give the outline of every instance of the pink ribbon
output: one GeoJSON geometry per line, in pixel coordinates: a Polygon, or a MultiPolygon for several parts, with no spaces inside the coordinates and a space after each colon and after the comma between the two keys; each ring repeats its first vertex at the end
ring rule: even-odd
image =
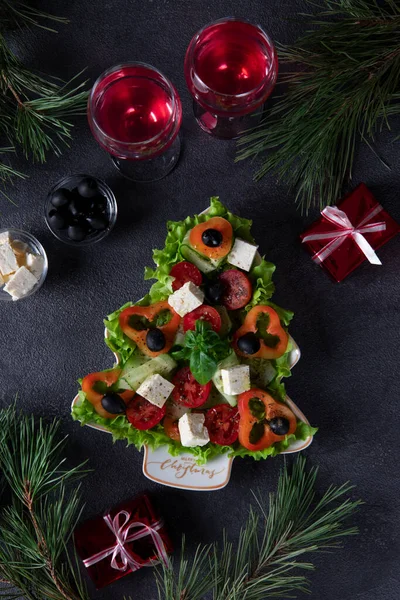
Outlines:
{"type": "Polygon", "coordinates": [[[381,265],[382,264],[372,247],[362,234],[386,230],[386,222],[367,223],[384,209],[378,204],[368,212],[366,216],[355,226],[351,222],[346,213],[335,207],[326,207],[321,212],[322,216],[330,222],[340,227],[340,229],[329,232],[310,234],[306,236],[302,239],[302,243],[317,240],[330,240],[323,248],[314,254],[313,260],[319,263],[325,261],[350,235],[371,264],[381,265]]]}
{"type": "Polygon", "coordinates": [[[114,545],[84,560],[83,563],[87,568],[101,561],[112,554],[111,564],[112,568],[121,571],[126,571],[129,566],[133,572],[144,566],[152,566],[159,563],[159,560],[153,560],[143,564],[136,561],[124,546],[128,543],[150,535],[155,545],[158,555],[166,565],[168,558],[164,543],[158,531],[162,528],[164,523],[160,520],[150,526],[141,522],[134,522],[130,523],[131,514],[123,510],[116,515],[112,520],[109,513],[103,517],[107,525],[115,536],[116,540],[114,545]],[[134,533],[130,533],[131,529],[141,528],[134,533]],[[124,519],[121,525],[120,522],[122,516],[124,519]],[[118,565],[118,559],[122,564],[118,565]]]}

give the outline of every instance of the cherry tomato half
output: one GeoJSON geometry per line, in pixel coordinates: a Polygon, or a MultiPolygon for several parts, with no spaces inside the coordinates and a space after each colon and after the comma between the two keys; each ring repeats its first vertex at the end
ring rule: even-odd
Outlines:
{"type": "Polygon", "coordinates": [[[173,266],[170,272],[170,276],[175,277],[175,279],[172,283],[172,289],[175,291],[181,288],[185,283],[190,282],[194,283],[195,285],[200,286],[202,282],[202,275],[199,269],[193,264],[187,261],[182,261],[173,266]]]}
{"type": "Polygon", "coordinates": [[[175,419],[171,417],[166,416],[164,419],[163,424],[166,435],[168,435],[172,440],[176,441],[180,441],[180,434],[178,424],[178,420],[175,419]]]}
{"type": "Polygon", "coordinates": [[[185,332],[189,330],[195,330],[195,325],[197,320],[202,320],[206,321],[210,323],[214,331],[219,332],[221,328],[222,324],[221,316],[216,309],[210,306],[206,305],[201,305],[201,306],[190,312],[185,315],[183,319],[183,328],[185,332]]]}
{"type": "Polygon", "coordinates": [[[130,423],[138,430],[146,430],[150,429],[159,423],[165,415],[166,410],[165,407],[160,408],[151,403],[140,395],[136,394],[127,407],[126,415],[130,423]]]}
{"type": "Polygon", "coordinates": [[[236,269],[233,269],[222,272],[219,276],[219,280],[223,282],[224,290],[222,297],[222,304],[229,310],[234,310],[243,308],[250,300],[252,295],[252,286],[248,277],[242,272],[236,269]]]}
{"type": "Polygon", "coordinates": [[[171,382],[176,386],[172,392],[172,400],[176,403],[191,408],[196,408],[204,404],[207,400],[211,390],[211,381],[205,385],[202,385],[197,382],[188,367],[184,367],[175,374],[171,382]]]}
{"type": "Polygon", "coordinates": [[[209,431],[210,441],[219,445],[229,445],[235,442],[238,438],[239,420],[239,415],[237,407],[232,407],[225,404],[219,404],[211,408],[206,412],[205,419],[205,425],[209,431]]]}

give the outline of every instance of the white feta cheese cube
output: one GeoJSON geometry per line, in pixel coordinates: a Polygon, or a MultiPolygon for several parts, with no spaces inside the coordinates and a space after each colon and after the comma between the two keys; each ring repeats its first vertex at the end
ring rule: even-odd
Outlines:
{"type": "Polygon", "coordinates": [[[0,233],[0,245],[6,243],[11,244],[11,240],[10,235],[8,231],[4,231],[6,232],[0,233]]]}
{"type": "Polygon", "coordinates": [[[162,408],[172,392],[174,385],[157,373],[148,377],[139,387],[136,391],[138,395],[143,397],[153,404],[161,408],[162,408]]]}
{"type": "Polygon", "coordinates": [[[37,283],[37,279],[26,267],[22,266],[15,272],[4,287],[4,290],[12,296],[13,300],[17,300],[27,295],[34,287],[37,283]]]}
{"type": "Polygon", "coordinates": [[[257,252],[258,247],[236,237],[233,247],[228,255],[227,260],[230,264],[239,268],[245,271],[249,271],[252,265],[254,259],[257,252]]]}
{"type": "Polygon", "coordinates": [[[204,414],[198,413],[187,413],[180,418],[178,422],[178,426],[182,445],[185,447],[189,447],[202,446],[206,444],[210,441],[208,431],[204,424],[205,420],[204,414]]]}
{"type": "Polygon", "coordinates": [[[248,365],[237,365],[226,369],[221,369],[222,384],[224,393],[231,395],[235,395],[243,393],[251,388],[250,379],[250,369],[248,365]]]}
{"type": "Polygon", "coordinates": [[[24,266],[26,266],[28,248],[27,244],[19,240],[14,240],[11,244],[13,250],[17,260],[18,264],[19,267],[24,266]]]}
{"type": "Polygon", "coordinates": [[[3,275],[7,275],[15,272],[19,268],[18,263],[12,247],[6,240],[4,243],[0,244],[0,271],[3,275]]]}
{"type": "Polygon", "coordinates": [[[26,266],[35,277],[39,280],[42,274],[44,266],[44,260],[42,256],[33,254],[29,252],[26,256],[26,266]]]}
{"type": "Polygon", "coordinates": [[[200,288],[191,282],[187,282],[179,289],[169,296],[168,301],[169,305],[182,317],[184,316],[198,307],[203,304],[204,298],[204,294],[200,288]]]}

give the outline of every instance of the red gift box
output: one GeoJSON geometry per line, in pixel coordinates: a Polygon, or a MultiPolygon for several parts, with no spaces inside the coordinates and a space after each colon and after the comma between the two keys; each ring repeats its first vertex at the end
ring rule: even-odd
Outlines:
{"type": "Polygon", "coordinates": [[[172,553],[172,543],[166,531],[162,520],[154,508],[147,495],[143,495],[114,507],[103,515],[86,521],[77,528],[74,535],[76,549],[97,589],[101,588],[142,567],[152,566],[162,560],[167,560],[167,554],[172,553]]]}
{"type": "Polygon", "coordinates": [[[324,268],[336,282],[340,282],[370,256],[370,262],[381,264],[373,251],[380,247],[397,234],[400,230],[399,224],[382,208],[365,184],[361,184],[338,203],[337,207],[324,209],[319,219],[304,233],[300,237],[307,249],[313,257],[314,261],[324,268]],[[340,219],[334,214],[337,209],[344,212],[347,222],[339,223],[340,219]],[[322,234],[330,234],[326,239],[307,239],[308,235],[324,238],[322,234]],[[329,217],[332,213],[334,221],[329,217]]]}

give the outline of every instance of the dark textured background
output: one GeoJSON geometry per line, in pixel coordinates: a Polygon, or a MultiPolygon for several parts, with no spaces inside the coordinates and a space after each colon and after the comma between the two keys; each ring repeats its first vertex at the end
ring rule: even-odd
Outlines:
{"type": "MultiPolygon", "coordinates": [[[[151,484],[141,475],[141,454],[119,442],[114,447],[109,437],[72,422],[68,414],[79,376],[111,366],[113,358],[103,342],[102,317],[128,300],[141,297],[148,288],[142,277],[144,266],[151,263],[151,248],[164,245],[165,221],[203,210],[210,195],[218,195],[232,210],[254,219],[254,233],[268,259],[277,264],[275,301],[296,311],[291,332],[302,349],[302,358],[287,385],[289,393],[320,431],[307,453],[310,463],[320,465],[320,486],[350,480],[358,487],[354,493],[366,502],[356,519],[361,535],[346,541],[345,548],[316,558],[317,572],[311,575],[314,598],[328,600],[393,600],[398,599],[399,515],[398,445],[400,441],[398,409],[399,253],[399,238],[391,241],[379,251],[383,267],[364,264],[342,284],[333,284],[300,247],[297,236],[317,213],[302,217],[295,209],[292,194],[272,176],[254,184],[250,162],[234,165],[235,144],[211,139],[196,126],[183,76],[183,55],[192,35],[206,22],[232,13],[260,22],[277,42],[290,42],[306,28],[294,16],[307,8],[301,0],[221,0],[217,2],[174,0],[125,0],[52,2],[38,1],[39,7],[67,15],[72,22],[56,35],[44,31],[19,32],[10,39],[26,65],[67,78],[86,66],[91,81],[108,66],[127,60],[142,60],[158,66],[176,85],[183,100],[184,116],[182,129],[184,148],[178,168],[162,182],[137,186],[118,177],[108,158],[92,138],[84,118],[77,122],[71,147],[60,160],[50,157],[46,165],[28,165],[22,158],[15,163],[31,177],[9,190],[18,207],[1,200],[0,226],[20,227],[35,234],[44,244],[51,264],[44,288],[29,300],[14,304],[0,303],[0,343],[1,403],[6,406],[18,391],[22,407],[35,413],[64,419],[63,430],[70,434],[68,448],[72,461],[88,457],[95,472],[82,483],[87,515],[94,515],[106,506],[144,490],[150,490],[160,502],[177,544],[184,532],[191,547],[200,542],[210,542],[226,526],[234,540],[251,498],[250,488],[259,488],[264,495],[274,489],[282,459],[278,458],[259,463],[236,459],[230,484],[222,491],[211,493],[184,492],[151,484]],[[48,188],[64,175],[82,171],[105,178],[117,195],[119,210],[118,224],[107,240],[91,248],[75,250],[58,242],[47,230],[43,217],[43,204],[48,188]]],[[[364,181],[393,216],[400,220],[399,183],[399,147],[383,134],[377,148],[393,169],[388,172],[366,147],[359,152],[354,172],[354,184],[364,181]]],[[[96,594],[92,598],[122,600],[123,594],[149,600],[157,598],[152,571],[145,569],[96,594]]]]}

